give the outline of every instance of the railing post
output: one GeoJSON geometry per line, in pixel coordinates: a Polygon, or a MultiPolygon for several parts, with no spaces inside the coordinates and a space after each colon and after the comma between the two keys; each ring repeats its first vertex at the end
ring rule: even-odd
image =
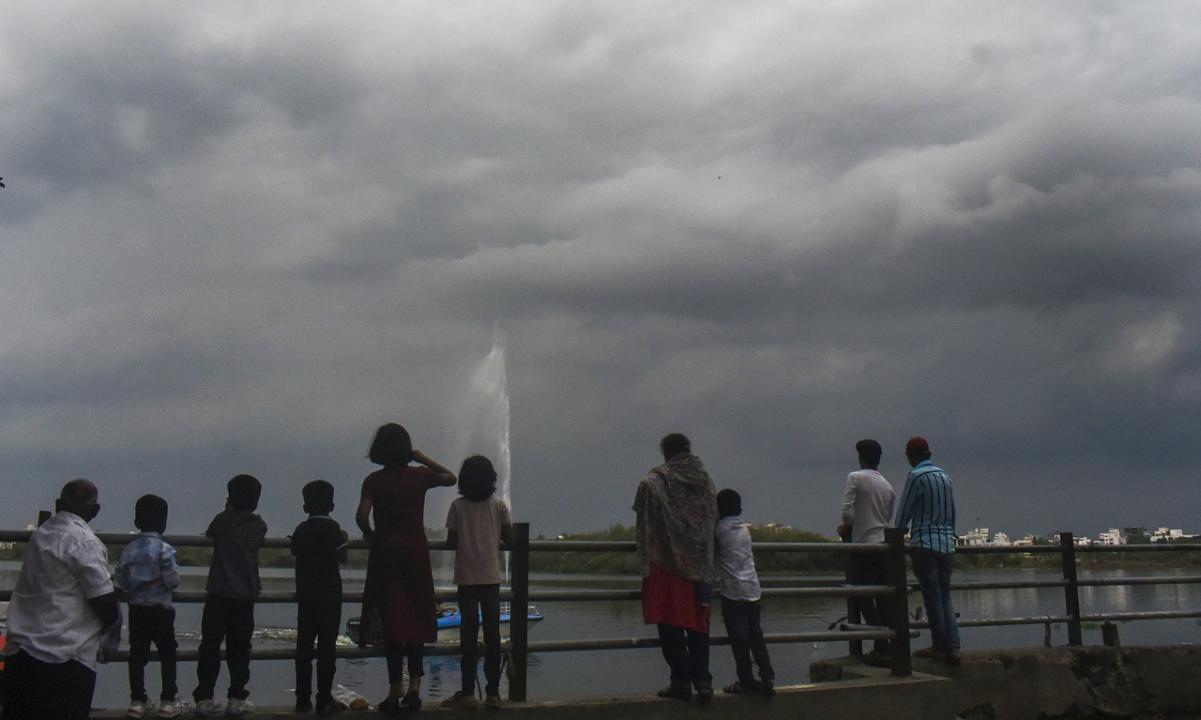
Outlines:
{"type": "MultiPolygon", "coordinates": [[[[855,597],[846,597],[846,615],[848,624],[856,625],[861,623],[859,599],[855,597]]],[[[845,585],[851,586],[855,580],[852,569],[856,561],[850,552],[844,555],[846,562],[845,585]]],[[[851,657],[862,658],[863,654],[863,645],[861,640],[848,640],[848,652],[851,657]]],[[[843,543],[851,543],[851,538],[849,532],[843,539],[843,543]]]]}
{"type": "Polygon", "coordinates": [[[1083,643],[1082,638],[1081,615],[1079,600],[1079,592],[1074,539],[1072,532],[1060,532],[1060,538],[1063,578],[1065,582],[1065,599],[1066,613],[1069,617],[1068,626],[1068,645],[1073,646],[1079,646],[1083,643]]]}
{"type": "Polygon", "coordinates": [[[514,543],[511,549],[510,563],[512,598],[510,613],[510,628],[512,673],[509,686],[509,700],[515,702],[525,702],[527,698],[528,643],[529,556],[529,523],[514,523],[513,528],[514,543]]]}
{"type": "Polygon", "coordinates": [[[890,645],[890,662],[892,675],[899,677],[909,677],[912,672],[912,666],[908,598],[908,579],[906,565],[905,536],[904,530],[899,528],[886,528],[885,533],[885,541],[888,546],[886,557],[886,567],[888,583],[894,590],[888,603],[887,614],[888,623],[895,634],[890,645]]]}

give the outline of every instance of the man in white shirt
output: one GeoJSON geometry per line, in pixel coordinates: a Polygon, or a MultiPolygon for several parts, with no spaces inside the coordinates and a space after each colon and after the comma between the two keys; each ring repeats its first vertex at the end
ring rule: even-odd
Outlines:
{"type": "Polygon", "coordinates": [[[87,523],[99,513],[98,491],[90,481],[79,479],[66,483],[56,504],[56,513],[32,534],[26,551],[24,563],[11,597],[8,614],[8,637],[4,689],[4,717],[8,720],[51,718],[70,720],[88,718],[95,685],[97,654],[103,629],[119,620],[118,604],[110,576],[106,549],[87,523]]]}
{"type": "MultiPolygon", "coordinates": [[[[842,523],[838,529],[838,535],[855,543],[883,543],[885,528],[890,527],[895,499],[894,487],[877,471],[883,450],[877,441],[865,438],[856,444],[860,470],[848,474],[842,505],[842,523]]],[[[860,554],[849,554],[848,581],[855,585],[886,585],[887,577],[884,553],[860,554]]],[[[859,598],[857,605],[865,623],[872,625],[887,625],[888,619],[886,598],[859,598]]],[[[887,665],[889,658],[889,644],[887,640],[875,640],[873,651],[863,659],[870,665],[887,665]]]]}

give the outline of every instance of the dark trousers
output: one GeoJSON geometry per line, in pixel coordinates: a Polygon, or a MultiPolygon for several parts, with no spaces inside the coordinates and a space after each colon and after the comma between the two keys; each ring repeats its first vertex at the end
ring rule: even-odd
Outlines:
{"type": "Polygon", "coordinates": [[[145,681],[145,671],[152,642],[159,653],[161,676],[161,701],[175,700],[178,693],[176,663],[177,646],[174,624],[176,613],[175,608],[158,605],[130,605],[128,618],[129,624],[129,676],[131,700],[148,702],[145,681]]]}
{"type": "Polygon", "coordinates": [[[954,565],[953,554],[937,552],[926,548],[918,547],[913,550],[912,561],[914,572],[919,584],[927,617],[929,622],[932,644],[935,649],[944,652],[959,648],[960,644],[958,624],[950,593],[950,584],[954,565]]]}
{"type": "Polygon", "coordinates": [[[63,663],[47,663],[36,659],[22,651],[8,658],[3,675],[4,685],[3,717],[7,720],[41,720],[51,718],[58,720],[85,720],[89,717],[96,679],[96,673],[76,660],[63,663]]]}
{"type": "Polygon", "coordinates": [[[722,609],[722,616],[730,642],[735,661],[738,680],[747,685],[754,683],[752,657],[759,668],[760,676],[763,680],[774,680],[774,674],[761,625],[761,604],[757,601],[740,601],[723,598],[721,603],[722,609]]]}
{"type": "Polygon", "coordinates": [[[500,621],[499,584],[458,586],[457,598],[461,615],[460,642],[462,691],[471,694],[475,687],[477,660],[479,656],[478,641],[479,628],[482,620],[485,646],[485,690],[487,695],[498,695],[499,689],[501,653],[500,634],[500,621]]]}
{"type": "Polygon", "coordinates": [[[657,625],[663,656],[670,668],[671,684],[676,685],[691,685],[698,689],[712,687],[712,677],[709,671],[709,637],[707,633],[665,624],[657,625]]]}
{"type": "Polygon", "coordinates": [[[385,652],[388,677],[390,683],[400,682],[403,678],[403,670],[406,659],[410,678],[424,676],[423,663],[424,647],[423,643],[386,643],[385,652]]]}
{"type": "MultiPolygon", "coordinates": [[[[886,556],[882,553],[872,554],[853,554],[849,555],[848,574],[848,582],[852,585],[888,585],[887,578],[886,556]]],[[[854,602],[864,623],[868,625],[889,626],[889,610],[888,599],[883,597],[874,598],[856,598],[854,602]]],[[[876,653],[887,655],[891,649],[887,639],[876,639],[873,644],[873,648],[876,653]]]]}
{"type": "Polygon", "coordinates": [[[332,689],[336,666],[335,651],[341,623],[342,598],[338,595],[327,597],[298,597],[297,637],[295,667],[296,671],[296,695],[298,699],[309,700],[312,696],[312,666],[315,657],[317,665],[317,691],[316,700],[318,705],[332,701],[332,689]]]}
{"type": "Polygon", "coordinates": [[[223,641],[226,648],[226,657],[230,678],[228,698],[243,700],[249,696],[246,686],[250,676],[250,660],[251,640],[254,627],[254,599],[237,599],[209,595],[204,603],[197,668],[198,685],[193,694],[195,702],[213,698],[215,685],[220,669],[220,648],[223,641]]]}

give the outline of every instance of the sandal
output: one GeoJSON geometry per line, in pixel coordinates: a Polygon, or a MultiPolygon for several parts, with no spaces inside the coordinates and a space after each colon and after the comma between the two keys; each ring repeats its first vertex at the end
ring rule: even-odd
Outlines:
{"type": "Polygon", "coordinates": [[[399,702],[399,705],[401,709],[413,712],[421,710],[422,701],[417,692],[409,692],[404,695],[399,702]]]}
{"type": "Polygon", "coordinates": [[[400,716],[402,711],[398,700],[391,698],[386,698],[386,699],[377,704],[377,711],[383,715],[392,716],[400,716]]]}
{"type": "Polygon", "coordinates": [[[761,692],[756,683],[747,684],[741,681],[737,681],[722,688],[722,693],[737,695],[741,694],[745,695],[758,694],[761,692]]]}

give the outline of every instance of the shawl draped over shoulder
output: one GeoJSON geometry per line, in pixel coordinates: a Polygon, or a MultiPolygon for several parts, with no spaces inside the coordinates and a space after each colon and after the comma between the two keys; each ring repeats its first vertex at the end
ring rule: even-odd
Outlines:
{"type": "Polygon", "coordinates": [[[700,458],[688,453],[680,453],[654,469],[640,482],[635,499],[637,553],[643,576],[649,575],[651,564],[657,565],[675,575],[694,582],[714,583],[717,579],[714,563],[714,530],[717,520],[715,487],[700,458]]]}

